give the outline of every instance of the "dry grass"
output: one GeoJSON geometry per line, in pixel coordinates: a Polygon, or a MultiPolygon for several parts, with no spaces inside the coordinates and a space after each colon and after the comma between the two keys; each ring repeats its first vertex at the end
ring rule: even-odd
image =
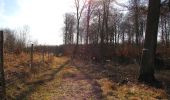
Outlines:
{"type": "Polygon", "coordinates": [[[152,87],[147,86],[142,84],[137,84],[129,83],[124,85],[120,85],[105,78],[103,79],[98,80],[98,82],[101,86],[101,88],[103,92],[103,94],[107,100],[153,100],[162,99],[166,99],[168,98],[166,92],[164,90],[160,89],[156,89],[152,87]]]}
{"type": "MultiPolygon", "coordinates": [[[[49,58],[46,54],[44,61],[44,64],[42,61],[42,55],[38,54],[34,54],[33,64],[33,68],[30,68],[30,55],[25,53],[22,53],[18,55],[14,54],[5,54],[4,59],[5,72],[7,89],[7,95],[8,99],[15,99],[20,96],[24,94],[21,94],[25,91],[27,91],[32,88],[30,86],[28,83],[40,80],[42,79],[42,75],[49,69],[53,67],[49,66],[51,65],[54,59],[53,56],[49,56],[49,58]]],[[[62,61],[61,63],[63,63],[62,61]]]]}
{"type": "MultiPolygon", "coordinates": [[[[103,66],[99,67],[98,65],[89,64],[85,65],[80,61],[76,61],[82,66],[76,67],[71,65],[64,67],[64,64],[70,59],[67,57],[51,57],[49,61],[47,54],[45,57],[45,64],[42,63],[42,55],[35,54],[34,58],[34,62],[37,72],[32,73],[29,66],[29,61],[30,56],[23,53],[19,55],[9,54],[5,56],[5,71],[7,83],[7,95],[9,100],[13,99],[16,100],[16,99],[23,100],[23,99],[30,100],[57,100],[62,99],[73,100],[79,97],[83,97],[80,99],[87,98],[94,100],[93,96],[92,89],[97,86],[91,83],[95,82],[100,85],[96,88],[100,88],[102,97],[101,99],[112,100],[152,100],[163,99],[167,100],[168,98],[166,92],[162,89],[158,89],[151,87],[135,82],[137,71],[135,71],[139,68],[134,65],[127,65],[109,64],[103,67],[103,66]],[[121,85],[118,80],[121,80],[127,77],[130,79],[130,82],[121,85]],[[89,79],[85,76],[88,75],[89,79]]],[[[163,72],[159,72],[158,77],[163,78],[160,76],[166,76],[170,74],[167,70],[163,72]]],[[[99,93],[99,90],[94,93],[99,93]]]]}
{"type": "MultiPolygon", "coordinates": [[[[100,65],[90,64],[79,63],[82,61],[79,61],[79,62],[78,66],[81,66],[82,73],[83,72],[89,75],[90,75],[91,78],[96,80],[99,85],[100,83],[101,91],[102,89],[102,94],[106,100],[157,100],[159,99],[168,100],[168,95],[165,89],[159,89],[139,83],[137,81],[139,71],[139,66],[138,66],[134,64],[123,65],[115,63],[110,63],[102,66],[100,65]],[[121,82],[128,77],[128,83],[122,84],[121,83],[121,82]]],[[[156,77],[159,75],[167,79],[169,78],[167,78],[169,71],[160,71],[162,72],[157,73],[156,77]]]]}

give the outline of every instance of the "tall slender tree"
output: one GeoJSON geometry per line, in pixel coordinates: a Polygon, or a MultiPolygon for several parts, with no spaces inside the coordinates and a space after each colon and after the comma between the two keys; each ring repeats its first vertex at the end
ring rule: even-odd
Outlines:
{"type": "Polygon", "coordinates": [[[64,25],[63,35],[64,43],[67,44],[73,44],[74,34],[73,35],[74,31],[75,19],[74,15],[70,13],[66,13],[64,17],[66,17],[64,19],[64,23],[65,27],[64,25]]]}
{"type": "Polygon", "coordinates": [[[80,1],[82,0],[73,0],[75,1],[76,15],[76,32],[77,30],[76,35],[76,44],[73,52],[72,59],[74,59],[76,53],[78,48],[79,43],[80,29],[80,20],[82,16],[83,10],[84,10],[86,6],[87,0],[83,0],[83,2],[80,1]]]}
{"type": "Polygon", "coordinates": [[[84,9],[86,5],[87,0],[84,0],[83,3],[82,7],[81,8],[81,4],[80,0],[75,0],[76,14],[76,28],[77,34],[76,38],[77,36],[76,41],[76,45],[80,44],[79,43],[80,27],[80,20],[84,9]]]}

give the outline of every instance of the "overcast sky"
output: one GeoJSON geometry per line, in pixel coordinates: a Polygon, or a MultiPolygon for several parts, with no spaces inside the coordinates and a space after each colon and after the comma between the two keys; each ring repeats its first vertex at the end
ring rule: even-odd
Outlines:
{"type": "Polygon", "coordinates": [[[31,38],[38,40],[38,43],[43,44],[48,44],[53,45],[58,44],[62,44],[62,35],[63,19],[64,13],[73,11],[74,6],[73,1],[75,0],[0,0],[0,28],[4,28],[7,27],[14,29],[27,25],[30,27],[30,32],[31,38]]]}

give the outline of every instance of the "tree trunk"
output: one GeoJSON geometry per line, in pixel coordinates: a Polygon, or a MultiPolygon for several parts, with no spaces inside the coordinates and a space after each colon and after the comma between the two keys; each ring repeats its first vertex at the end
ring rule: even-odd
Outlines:
{"type": "Polygon", "coordinates": [[[139,6],[138,2],[139,4],[138,0],[134,0],[135,12],[134,16],[135,20],[135,28],[136,40],[135,39],[136,42],[137,47],[139,44],[139,13],[138,6],[139,6]]]}
{"type": "Polygon", "coordinates": [[[161,16],[161,41],[163,46],[165,42],[164,37],[165,37],[164,34],[164,25],[163,16],[161,16]]]}
{"type": "Polygon", "coordinates": [[[160,0],[149,0],[149,6],[147,18],[147,23],[145,39],[144,47],[142,57],[140,72],[139,78],[138,80],[143,82],[150,83],[151,83],[155,81],[154,72],[155,56],[157,44],[158,27],[159,22],[160,6],[160,0]]]}
{"type": "Polygon", "coordinates": [[[89,40],[89,26],[91,13],[91,0],[90,0],[88,5],[87,14],[87,20],[86,33],[86,44],[88,44],[89,40]]]}

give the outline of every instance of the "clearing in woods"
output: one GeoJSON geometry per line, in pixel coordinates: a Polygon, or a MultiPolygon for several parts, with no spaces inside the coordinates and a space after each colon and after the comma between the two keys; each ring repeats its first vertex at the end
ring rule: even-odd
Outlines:
{"type": "MultiPolygon", "coordinates": [[[[139,69],[134,65],[120,65],[115,63],[113,64],[110,63],[102,66],[100,65],[90,63],[84,63],[76,59],[76,64],[71,64],[68,57],[53,57],[53,59],[51,62],[46,68],[42,67],[38,67],[38,70],[41,70],[41,72],[35,72],[30,79],[20,77],[23,76],[19,70],[19,68],[23,67],[16,66],[16,70],[12,73],[7,67],[6,72],[8,76],[7,81],[9,81],[7,88],[7,95],[9,100],[124,100],[128,99],[132,100],[147,100],[166,99],[168,98],[166,93],[164,90],[151,87],[135,82],[137,78],[137,73],[136,69],[139,69]],[[15,83],[9,84],[15,76],[20,78],[13,81],[15,83]],[[124,82],[120,81],[125,79],[125,77],[129,77],[129,82],[124,82]],[[21,74],[16,74],[18,69],[18,72],[21,74]],[[131,72],[130,73],[125,72],[131,72]]],[[[39,59],[41,57],[36,57],[35,61],[39,59]]]]}

